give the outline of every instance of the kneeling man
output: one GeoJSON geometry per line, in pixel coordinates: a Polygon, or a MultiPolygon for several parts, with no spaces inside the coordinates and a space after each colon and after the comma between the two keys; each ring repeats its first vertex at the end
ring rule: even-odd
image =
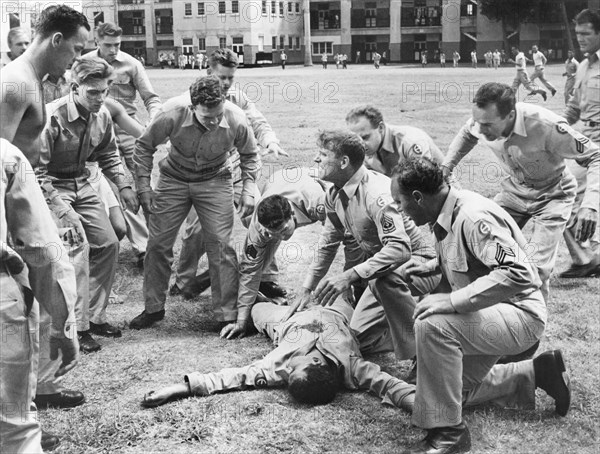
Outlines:
{"type": "Polygon", "coordinates": [[[529,348],[540,339],[545,327],[547,311],[540,288],[541,281],[525,250],[526,241],[519,227],[509,214],[494,202],[470,191],[458,191],[446,183],[440,166],[426,158],[406,160],[394,169],[392,180],[392,194],[399,207],[419,225],[430,224],[436,237],[437,259],[425,265],[413,264],[406,273],[415,276],[439,267],[452,287],[452,292],[431,294],[418,303],[414,312],[417,362],[417,381],[412,420],[413,424],[428,431],[427,437],[407,453],[457,453],[470,451],[470,434],[461,416],[462,406],[490,401],[513,407],[533,408],[535,400],[535,388],[540,387],[556,400],[556,413],[565,417],[570,405],[570,386],[560,351],[547,352],[532,360],[500,365],[494,365],[502,355],[516,355],[529,348]]]}

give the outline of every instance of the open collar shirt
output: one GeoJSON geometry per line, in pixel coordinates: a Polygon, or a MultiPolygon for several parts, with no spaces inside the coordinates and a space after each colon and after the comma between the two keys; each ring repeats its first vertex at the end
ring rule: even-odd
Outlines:
{"type": "Polygon", "coordinates": [[[575,78],[574,92],[567,105],[564,115],[570,125],[580,120],[584,123],[582,131],[587,136],[593,139],[598,146],[600,139],[600,101],[600,49],[597,52],[581,62],[577,71],[575,78]],[[590,125],[591,121],[595,125],[590,125]]]}
{"type": "Polygon", "coordinates": [[[471,117],[452,142],[443,164],[452,170],[479,142],[492,150],[504,171],[519,185],[544,190],[560,182],[566,172],[572,177],[566,167],[565,159],[574,159],[581,165],[587,168],[587,179],[588,185],[581,206],[597,211],[600,203],[600,150],[597,144],[568,125],[564,118],[544,108],[529,103],[516,103],[516,118],[514,126],[508,137],[489,142],[479,131],[478,125],[471,117]]]}

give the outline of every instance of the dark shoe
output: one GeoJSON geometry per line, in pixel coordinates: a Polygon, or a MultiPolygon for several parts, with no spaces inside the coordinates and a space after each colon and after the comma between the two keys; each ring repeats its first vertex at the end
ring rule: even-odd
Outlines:
{"type": "Polygon", "coordinates": [[[114,326],[109,324],[110,323],[96,324],[90,321],[90,332],[93,334],[105,337],[109,337],[118,338],[122,336],[122,333],[120,329],[114,326]]]}
{"type": "Polygon", "coordinates": [[[566,416],[569,410],[571,397],[570,381],[566,371],[562,355],[560,350],[553,350],[541,354],[533,360],[536,387],[543,389],[549,396],[555,399],[555,412],[561,416],[566,416]]]}
{"type": "Polygon", "coordinates": [[[48,433],[42,430],[41,437],[41,447],[43,451],[51,451],[57,448],[60,444],[60,439],[56,436],[48,433]]]}
{"type": "Polygon", "coordinates": [[[138,254],[136,262],[136,266],[141,270],[145,269],[144,268],[145,252],[138,254]]]}
{"type": "Polygon", "coordinates": [[[538,90],[538,92],[542,97],[545,103],[547,100],[547,93],[543,90],[538,90]]]}
{"type": "Polygon", "coordinates": [[[462,423],[457,426],[436,428],[428,430],[427,436],[416,445],[409,449],[401,452],[404,454],[456,454],[469,452],[471,448],[471,440],[469,431],[466,424],[462,423]]]}
{"type": "Polygon", "coordinates": [[[72,408],[81,405],[85,402],[85,398],[84,394],[78,391],[66,390],[61,391],[61,392],[53,394],[39,394],[33,399],[38,409],[46,409],[50,407],[57,408],[72,408]]]}
{"type": "Polygon", "coordinates": [[[532,358],[535,353],[539,347],[540,343],[538,340],[533,346],[526,350],[521,353],[514,355],[505,355],[501,357],[497,362],[497,364],[504,364],[523,361],[524,360],[532,358]]]}
{"type": "Polygon", "coordinates": [[[285,298],[287,295],[287,291],[276,283],[267,281],[268,282],[261,282],[259,287],[259,291],[268,298],[285,298]]]}
{"type": "Polygon", "coordinates": [[[557,92],[557,91],[556,89],[552,89],[551,94],[553,98],[557,92]]]}
{"type": "Polygon", "coordinates": [[[80,351],[87,353],[92,353],[100,350],[101,346],[91,335],[89,331],[78,331],[78,338],[80,347],[80,351]]]}
{"type": "Polygon", "coordinates": [[[169,291],[169,295],[172,296],[177,296],[182,294],[182,291],[176,283],[175,283],[170,287],[169,291]]]}
{"type": "Polygon", "coordinates": [[[182,294],[184,299],[187,300],[193,299],[201,294],[211,286],[211,282],[208,271],[207,271],[195,277],[194,280],[182,289],[182,294]]]}
{"type": "Polygon", "coordinates": [[[416,385],[417,377],[417,360],[416,355],[412,360],[412,362],[411,367],[407,376],[404,380],[405,382],[409,384],[416,385]]]}
{"type": "Polygon", "coordinates": [[[141,314],[134,318],[129,324],[130,328],[135,329],[143,329],[149,327],[154,324],[154,323],[163,319],[165,314],[164,310],[152,313],[148,313],[144,310],[141,314]]]}
{"type": "Polygon", "coordinates": [[[565,271],[559,274],[559,278],[582,278],[600,276],[600,264],[590,264],[583,265],[571,265],[571,267],[565,271]]]}

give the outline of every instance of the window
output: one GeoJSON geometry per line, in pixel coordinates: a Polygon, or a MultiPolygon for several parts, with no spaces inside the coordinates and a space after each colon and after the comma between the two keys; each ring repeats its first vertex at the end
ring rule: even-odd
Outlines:
{"type": "Polygon", "coordinates": [[[291,13],[293,12],[293,3],[290,1],[288,1],[288,12],[291,13]]]}
{"type": "Polygon", "coordinates": [[[368,2],[366,3],[365,4],[365,27],[369,28],[370,27],[376,27],[377,25],[376,21],[377,17],[377,11],[376,6],[378,5],[374,2],[368,2]]]}
{"type": "Polygon", "coordinates": [[[289,49],[293,49],[293,38],[292,36],[288,36],[288,45],[289,49]]]}
{"type": "Polygon", "coordinates": [[[199,38],[198,41],[198,48],[200,51],[204,51],[206,48],[206,39],[204,38],[199,38]]]}
{"type": "Polygon", "coordinates": [[[238,14],[239,12],[239,1],[237,0],[233,0],[232,3],[232,14],[238,14]]]}
{"type": "Polygon", "coordinates": [[[325,52],[326,53],[331,54],[332,52],[332,42],[313,42],[313,54],[321,54],[325,52]]]}
{"type": "Polygon", "coordinates": [[[277,47],[277,38],[278,37],[274,36],[272,38],[272,49],[276,49],[277,47]]]}
{"type": "Polygon", "coordinates": [[[282,35],[280,37],[279,43],[280,41],[280,49],[284,49],[285,45],[285,37],[286,36],[282,35]]]}
{"type": "Polygon", "coordinates": [[[132,19],[133,29],[133,34],[145,34],[144,23],[143,11],[135,11],[134,10],[132,19]]]}
{"type": "Polygon", "coordinates": [[[232,51],[238,55],[243,55],[243,37],[233,37],[232,40],[232,51]]]}
{"type": "Polygon", "coordinates": [[[279,14],[282,18],[284,15],[284,3],[285,2],[281,1],[279,3],[279,14]]]}
{"type": "Polygon", "coordinates": [[[296,37],[296,49],[300,49],[301,47],[300,41],[300,37],[296,37]]]}
{"type": "Polygon", "coordinates": [[[272,0],[271,3],[271,15],[274,16],[276,15],[277,3],[275,0],[272,0]]]}
{"type": "Polygon", "coordinates": [[[99,24],[104,22],[104,12],[94,12],[94,25],[96,28],[99,24]]]}
{"type": "Polygon", "coordinates": [[[225,14],[226,10],[226,5],[225,1],[219,1],[218,6],[218,7],[219,14],[225,14]]]}
{"type": "Polygon", "coordinates": [[[266,0],[262,0],[262,15],[265,16],[267,15],[267,4],[266,0]]]}
{"type": "Polygon", "coordinates": [[[225,37],[220,37],[219,40],[219,47],[222,48],[226,48],[227,46],[227,38],[225,37]]]}
{"type": "Polygon", "coordinates": [[[192,3],[185,3],[184,8],[184,16],[191,16],[192,14],[192,3]]]}
{"type": "Polygon", "coordinates": [[[296,2],[296,13],[300,13],[300,3],[298,2],[296,2]]]}
{"type": "Polygon", "coordinates": [[[172,40],[157,40],[157,47],[173,47],[174,45],[174,41],[172,40]]]}
{"type": "Polygon", "coordinates": [[[466,15],[468,16],[472,16],[474,13],[474,5],[470,3],[466,5],[466,15]]]}
{"type": "Polygon", "coordinates": [[[203,2],[199,2],[197,5],[197,13],[200,17],[201,16],[205,15],[205,3],[203,2]]]}

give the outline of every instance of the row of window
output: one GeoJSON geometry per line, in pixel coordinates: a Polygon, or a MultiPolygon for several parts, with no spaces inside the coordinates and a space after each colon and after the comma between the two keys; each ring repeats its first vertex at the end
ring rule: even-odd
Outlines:
{"type": "MultiPolygon", "coordinates": [[[[301,37],[297,36],[288,36],[287,45],[287,49],[292,50],[301,50],[301,37]]],[[[283,50],[286,46],[285,36],[272,36],[272,49],[276,49],[283,50]]],[[[184,49],[184,53],[190,53],[193,46],[193,38],[182,38],[182,48],[184,49]],[[189,49],[189,52],[185,51],[189,49]]],[[[235,46],[241,46],[243,49],[243,37],[232,37],[232,44],[235,46]]],[[[198,38],[198,48],[202,51],[206,49],[206,38],[198,38]]],[[[219,37],[219,47],[223,48],[227,47],[227,37],[219,37]]]]}
{"type": "MultiPolygon", "coordinates": [[[[287,2],[287,12],[291,13],[295,12],[300,14],[300,3],[288,1],[288,2],[272,0],[271,3],[271,15],[276,16],[278,11],[281,17],[284,17],[287,2]]],[[[201,16],[215,12],[207,8],[207,2],[197,2],[196,7],[196,15],[201,16]]],[[[232,0],[230,12],[232,14],[240,14],[239,0],[232,0]]],[[[227,1],[218,1],[218,14],[227,14],[227,1]]],[[[193,3],[184,3],[184,16],[193,16],[193,3]]],[[[262,15],[266,17],[268,9],[266,0],[263,0],[261,8],[262,15]]],[[[216,2],[209,2],[212,5],[216,2]]]]}
{"type": "MultiPolygon", "coordinates": [[[[286,47],[285,44],[285,37],[286,36],[282,35],[278,37],[276,36],[272,36],[272,49],[278,49],[282,50],[286,47]]],[[[288,49],[293,50],[295,49],[300,50],[301,48],[301,39],[299,36],[293,37],[295,36],[288,36],[288,41],[287,45],[288,49]]]]}

